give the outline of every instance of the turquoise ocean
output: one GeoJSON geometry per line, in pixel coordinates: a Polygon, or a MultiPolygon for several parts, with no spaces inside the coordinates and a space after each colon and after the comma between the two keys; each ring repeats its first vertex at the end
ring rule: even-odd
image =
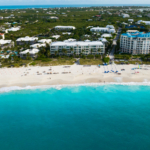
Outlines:
{"type": "Polygon", "coordinates": [[[134,85],[94,85],[92,86],[69,86],[57,88],[48,88],[28,89],[16,90],[0,93],[0,150],[150,150],[150,86],[134,85]]]}

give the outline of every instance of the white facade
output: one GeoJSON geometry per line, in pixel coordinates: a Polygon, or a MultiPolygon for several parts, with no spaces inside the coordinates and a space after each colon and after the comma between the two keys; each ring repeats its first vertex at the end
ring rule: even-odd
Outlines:
{"type": "Polygon", "coordinates": [[[25,36],[27,37],[22,37],[17,39],[16,41],[18,45],[22,45],[26,43],[27,44],[35,44],[38,39],[38,37],[33,37],[25,36]]]}
{"type": "Polygon", "coordinates": [[[42,43],[46,43],[50,44],[52,41],[52,39],[42,39],[37,42],[42,43]]]}
{"type": "Polygon", "coordinates": [[[113,36],[110,34],[104,34],[100,37],[105,38],[111,38],[113,36]]]}
{"type": "Polygon", "coordinates": [[[57,52],[61,55],[65,54],[64,53],[63,50],[65,49],[67,53],[67,55],[72,55],[70,54],[74,55],[72,54],[80,55],[81,53],[85,55],[92,54],[90,53],[95,54],[104,54],[105,52],[105,44],[101,43],[103,42],[97,41],[91,41],[87,40],[89,41],[78,41],[70,42],[66,41],[52,42],[50,46],[50,52],[51,54],[55,54],[55,52],[57,52]]]}
{"type": "Polygon", "coordinates": [[[35,58],[37,53],[39,52],[39,49],[27,49],[27,50],[20,52],[20,56],[21,58],[25,58],[29,52],[30,57],[35,58]]]}
{"type": "Polygon", "coordinates": [[[0,45],[9,44],[11,44],[12,41],[10,40],[6,40],[0,39],[0,45]]]}
{"type": "Polygon", "coordinates": [[[122,14],[123,18],[127,18],[130,17],[129,14],[122,14]]]}
{"type": "Polygon", "coordinates": [[[30,45],[31,48],[35,48],[36,49],[42,47],[46,47],[46,44],[45,43],[41,44],[37,43],[37,44],[30,45]]]}
{"type": "Polygon", "coordinates": [[[50,19],[59,19],[59,18],[55,16],[51,16],[50,19]]]}
{"type": "Polygon", "coordinates": [[[150,25],[150,21],[146,21],[140,20],[136,23],[140,24],[141,23],[145,23],[146,25],[150,25]]]}
{"type": "Polygon", "coordinates": [[[109,31],[107,32],[112,33],[116,33],[115,29],[109,29],[109,31]]]}
{"type": "Polygon", "coordinates": [[[115,28],[113,25],[107,25],[106,28],[112,29],[116,29],[115,28]]]}
{"type": "Polygon", "coordinates": [[[145,35],[145,33],[137,32],[134,32],[130,33],[125,33],[121,35],[120,42],[120,49],[123,53],[138,54],[149,54],[150,52],[150,33],[146,33],[145,35]]]}
{"type": "Polygon", "coordinates": [[[114,26],[112,25],[108,25],[105,27],[94,27],[89,30],[92,32],[96,32],[109,33],[115,33],[116,32],[114,26]]]}
{"type": "Polygon", "coordinates": [[[133,19],[128,19],[129,22],[133,22],[135,20],[133,19]]]}
{"type": "Polygon", "coordinates": [[[92,32],[108,32],[110,30],[108,28],[104,27],[94,27],[89,30],[92,32]]]}
{"type": "Polygon", "coordinates": [[[16,31],[20,30],[21,27],[13,27],[5,30],[9,31],[16,31]]]}
{"type": "Polygon", "coordinates": [[[73,26],[55,26],[55,29],[58,30],[72,30],[77,29],[73,26]]]}
{"type": "Polygon", "coordinates": [[[103,43],[107,43],[108,41],[104,38],[99,38],[97,39],[103,43]]]}

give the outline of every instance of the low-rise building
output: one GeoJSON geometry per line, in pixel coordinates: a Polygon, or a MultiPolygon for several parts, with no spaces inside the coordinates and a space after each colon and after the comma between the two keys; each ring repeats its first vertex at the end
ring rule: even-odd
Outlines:
{"type": "Polygon", "coordinates": [[[52,38],[58,39],[60,36],[61,35],[53,35],[52,38]]]}
{"type": "Polygon", "coordinates": [[[138,24],[145,23],[146,25],[150,25],[150,21],[146,21],[140,20],[136,23],[138,24]]]}
{"type": "Polygon", "coordinates": [[[52,41],[52,39],[42,39],[37,42],[41,43],[45,43],[50,44],[52,41]]]}
{"type": "Polygon", "coordinates": [[[130,17],[129,14],[122,14],[123,18],[127,18],[130,17]]]}
{"type": "Polygon", "coordinates": [[[113,25],[107,25],[106,28],[112,29],[116,29],[115,28],[113,25]]]}
{"type": "Polygon", "coordinates": [[[98,38],[98,40],[105,44],[108,42],[105,38],[98,38]]]}
{"type": "Polygon", "coordinates": [[[35,58],[37,57],[37,53],[39,52],[39,49],[27,49],[27,50],[20,52],[20,57],[24,59],[25,58],[29,55],[30,57],[35,58]]]}
{"type": "Polygon", "coordinates": [[[55,26],[55,30],[72,30],[77,29],[73,26],[55,26]]]}
{"type": "Polygon", "coordinates": [[[50,52],[51,54],[55,54],[55,52],[58,52],[59,55],[65,55],[63,54],[70,55],[74,55],[72,54],[80,55],[81,53],[85,55],[92,54],[104,54],[105,52],[105,44],[101,43],[103,42],[97,41],[92,41],[86,40],[88,41],[74,41],[72,42],[68,41],[64,41],[52,42],[50,46],[50,52]]]}
{"type": "Polygon", "coordinates": [[[100,37],[105,38],[111,38],[113,36],[110,34],[102,34],[102,36],[100,37]]]}
{"type": "Polygon", "coordinates": [[[19,45],[30,44],[28,45],[34,44],[38,41],[38,37],[33,37],[25,36],[27,37],[18,38],[16,41],[18,46],[19,45]]]}
{"type": "Polygon", "coordinates": [[[44,43],[41,44],[39,43],[31,45],[30,46],[30,47],[36,49],[42,47],[46,47],[46,44],[44,43]]]}
{"type": "Polygon", "coordinates": [[[17,27],[12,27],[8,29],[5,30],[10,31],[14,31],[12,32],[20,30],[21,27],[19,26],[17,27]]]}
{"type": "Polygon", "coordinates": [[[0,39],[0,46],[2,49],[7,48],[15,47],[14,46],[14,42],[12,40],[8,40],[0,39]]]}
{"type": "Polygon", "coordinates": [[[89,30],[92,32],[96,32],[109,33],[115,33],[116,32],[114,26],[112,25],[108,25],[105,27],[94,27],[89,30]]]}
{"type": "Polygon", "coordinates": [[[121,35],[120,42],[120,49],[122,53],[138,54],[149,54],[150,52],[150,33],[146,33],[135,31],[134,33],[133,29],[131,32],[124,33],[121,35]]]}
{"type": "Polygon", "coordinates": [[[135,20],[133,19],[128,19],[129,22],[133,22],[135,20]]]}
{"type": "Polygon", "coordinates": [[[92,32],[103,32],[104,33],[109,31],[109,29],[105,27],[94,27],[89,30],[92,32]]]}

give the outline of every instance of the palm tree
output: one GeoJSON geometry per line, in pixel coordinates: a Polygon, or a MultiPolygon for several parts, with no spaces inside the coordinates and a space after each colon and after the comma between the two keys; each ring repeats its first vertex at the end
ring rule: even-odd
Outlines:
{"type": "Polygon", "coordinates": [[[93,53],[93,49],[91,49],[91,55],[93,53]]]}
{"type": "Polygon", "coordinates": [[[62,51],[63,55],[65,53],[65,49],[63,47],[62,51]]]}
{"type": "Polygon", "coordinates": [[[73,52],[73,48],[71,46],[70,50],[71,54],[73,52]]]}
{"type": "Polygon", "coordinates": [[[58,55],[58,51],[55,51],[55,56],[58,55]]]}
{"type": "Polygon", "coordinates": [[[76,54],[76,53],[75,51],[74,54],[74,58],[76,54]]]}
{"type": "Polygon", "coordinates": [[[49,58],[51,54],[50,55],[50,51],[47,51],[46,56],[49,58]]]}
{"type": "Polygon", "coordinates": [[[99,53],[103,50],[99,48],[98,50],[98,54],[99,53]]]}

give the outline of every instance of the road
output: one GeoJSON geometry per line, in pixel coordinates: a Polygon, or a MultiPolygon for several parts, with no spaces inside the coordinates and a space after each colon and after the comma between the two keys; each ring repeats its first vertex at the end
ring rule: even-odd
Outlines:
{"type": "Polygon", "coordinates": [[[109,55],[109,57],[112,61],[114,59],[114,55],[115,49],[117,42],[118,38],[119,39],[121,32],[121,28],[119,28],[117,32],[117,34],[113,41],[113,47],[109,55]]]}

